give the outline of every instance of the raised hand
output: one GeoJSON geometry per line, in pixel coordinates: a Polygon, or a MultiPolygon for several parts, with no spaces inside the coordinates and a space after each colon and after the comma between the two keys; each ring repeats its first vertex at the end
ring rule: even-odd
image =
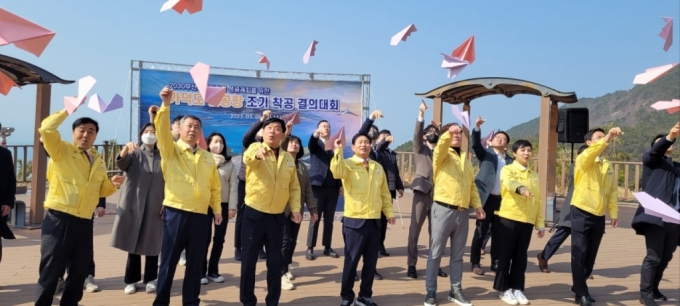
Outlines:
{"type": "Polygon", "coordinates": [[[287,136],[291,135],[293,127],[293,120],[291,120],[286,123],[286,130],[285,135],[287,136]]]}
{"type": "Polygon", "coordinates": [[[120,152],[120,156],[121,158],[132,152],[137,148],[137,144],[133,142],[129,142],[122,148],[120,152]]]}
{"type": "Polygon", "coordinates": [[[476,125],[476,127],[478,130],[485,121],[481,116],[478,116],[475,123],[476,125]]]}
{"type": "Polygon", "coordinates": [[[420,117],[424,117],[424,115],[425,111],[429,108],[428,107],[423,101],[419,107],[419,115],[420,117]]]}
{"type": "Polygon", "coordinates": [[[605,137],[605,140],[607,143],[612,140],[619,136],[624,134],[620,128],[618,127],[613,127],[615,128],[611,128],[605,137]]]}
{"type": "Polygon", "coordinates": [[[670,131],[668,135],[668,139],[669,137],[672,141],[674,139],[679,135],[680,135],[680,122],[678,122],[670,131]]]}
{"type": "Polygon", "coordinates": [[[341,139],[336,139],[334,143],[334,147],[337,149],[339,149],[343,148],[342,141],[341,139]]]}
{"type": "Polygon", "coordinates": [[[461,132],[462,131],[460,127],[461,126],[455,125],[451,125],[448,130],[449,133],[452,134],[457,134],[461,132]]]}
{"type": "Polygon", "coordinates": [[[372,120],[374,120],[378,118],[383,118],[383,116],[380,110],[376,110],[371,113],[370,118],[372,120]]]}
{"type": "Polygon", "coordinates": [[[260,119],[261,122],[263,122],[268,119],[271,115],[271,110],[264,110],[260,119]]]}
{"type": "Polygon", "coordinates": [[[391,143],[395,142],[394,141],[394,139],[392,135],[388,135],[390,136],[386,136],[385,139],[387,141],[391,143]]]}
{"type": "Polygon", "coordinates": [[[167,86],[165,86],[161,91],[159,95],[160,96],[164,106],[169,106],[172,100],[173,92],[173,90],[167,86]]]}

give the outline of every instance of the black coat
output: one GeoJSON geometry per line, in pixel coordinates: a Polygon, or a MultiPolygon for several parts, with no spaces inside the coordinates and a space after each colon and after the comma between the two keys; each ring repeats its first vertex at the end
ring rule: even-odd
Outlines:
{"type": "MultiPolygon", "coordinates": [[[[481,131],[473,128],[472,135],[472,148],[479,162],[479,171],[475,178],[475,183],[477,187],[482,205],[484,206],[496,182],[496,171],[502,171],[498,167],[498,156],[492,147],[485,149],[484,148],[481,142],[481,131]]],[[[511,165],[515,159],[506,154],[505,159],[506,165],[511,165]]]]}
{"type": "MultiPolygon", "coordinates": [[[[3,147],[0,147],[0,206],[6,205],[14,209],[16,189],[16,177],[14,169],[13,159],[10,151],[3,147]]],[[[7,224],[7,216],[3,217],[0,217],[0,237],[7,239],[16,239],[7,224]]]]}
{"type": "MultiPolygon", "coordinates": [[[[651,149],[642,156],[643,170],[641,186],[642,190],[651,196],[658,199],[672,207],[675,206],[677,194],[674,193],[675,181],[680,175],[680,163],[672,161],[665,156],[665,152],[674,142],[668,141],[665,136],[653,145],[651,149]]],[[[644,208],[640,205],[637,210],[632,222],[632,226],[638,235],[644,235],[647,225],[651,224],[660,226],[664,226],[661,218],[649,215],[644,212],[644,208]]]]}

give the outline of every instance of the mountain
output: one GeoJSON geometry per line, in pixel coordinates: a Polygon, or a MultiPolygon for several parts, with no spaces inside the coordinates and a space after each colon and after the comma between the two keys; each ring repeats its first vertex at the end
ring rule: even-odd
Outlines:
{"type": "MultiPolygon", "coordinates": [[[[617,160],[640,161],[642,154],[649,149],[652,139],[656,134],[668,132],[675,123],[680,122],[680,113],[669,114],[665,111],[656,111],[649,106],[658,101],[668,101],[680,98],[680,64],[654,82],[643,85],[636,85],[629,90],[621,90],[595,98],[581,98],[577,103],[565,105],[562,107],[584,107],[589,109],[589,124],[591,129],[596,127],[609,128],[615,126],[621,127],[624,133],[613,150],[607,150],[610,159],[617,160]]],[[[526,139],[537,145],[538,140],[539,117],[513,127],[507,131],[513,139],[526,139]]],[[[673,153],[674,158],[680,158],[680,146],[673,153]]]]}

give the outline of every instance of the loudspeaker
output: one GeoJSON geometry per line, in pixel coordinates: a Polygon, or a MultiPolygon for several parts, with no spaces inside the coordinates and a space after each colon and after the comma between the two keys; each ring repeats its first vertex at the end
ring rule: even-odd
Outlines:
{"type": "Polygon", "coordinates": [[[584,138],[589,129],[589,113],[587,108],[562,108],[558,110],[558,121],[557,126],[558,142],[565,143],[584,143],[584,138]]]}

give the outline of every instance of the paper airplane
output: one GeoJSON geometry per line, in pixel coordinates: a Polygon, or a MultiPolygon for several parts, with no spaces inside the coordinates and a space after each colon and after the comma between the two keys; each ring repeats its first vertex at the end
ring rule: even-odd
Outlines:
{"type": "Polygon", "coordinates": [[[97,81],[91,76],[87,76],[78,80],[78,96],[65,96],[64,101],[65,107],[68,113],[71,114],[78,107],[84,103],[88,93],[92,88],[97,81]]]}
{"type": "Polygon", "coordinates": [[[209,150],[207,145],[205,136],[203,133],[202,126],[201,129],[199,131],[198,141],[197,143],[199,147],[205,150],[209,150]]]}
{"type": "Polygon", "coordinates": [[[80,105],[84,104],[84,99],[82,100],[78,100],[77,96],[65,96],[64,98],[64,102],[65,108],[67,112],[69,115],[73,113],[80,105]]]}
{"type": "Polygon", "coordinates": [[[452,104],[452,111],[454,115],[465,127],[469,129],[469,121],[470,123],[469,113],[466,111],[461,112],[457,106],[452,104]]]}
{"type": "Polygon", "coordinates": [[[429,108],[425,102],[423,102],[425,101],[421,99],[421,103],[424,107],[425,105],[426,110],[427,109],[429,108]]]}
{"type": "Polygon", "coordinates": [[[484,148],[488,148],[487,144],[489,140],[491,140],[495,133],[495,129],[494,129],[486,136],[481,140],[481,142],[484,148]]]}
{"type": "Polygon", "coordinates": [[[669,114],[673,114],[680,111],[680,99],[674,99],[671,101],[659,101],[651,105],[651,107],[657,110],[666,110],[669,114]]]}
{"type": "Polygon", "coordinates": [[[351,115],[358,116],[358,115],[352,112],[351,112],[349,107],[348,107],[343,110],[337,113],[337,115],[341,115],[340,116],[348,114],[351,115]]]}
{"type": "Polygon", "coordinates": [[[318,43],[315,39],[310,45],[307,50],[303,56],[303,63],[306,64],[309,62],[310,58],[310,57],[315,55],[316,46],[318,43]]]}
{"type": "Polygon", "coordinates": [[[645,192],[638,192],[633,194],[637,199],[642,207],[643,207],[646,214],[654,216],[661,218],[663,222],[673,223],[676,224],[680,224],[680,212],[676,211],[670,206],[662,201],[658,199],[653,197],[645,192]]]}
{"type": "Polygon", "coordinates": [[[17,47],[33,54],[39,57],[52,39],[55,33],[32,22],[16,15],[10,12],[0,8],[0,46],[13,43],[17,47]]]}
{"type": "Polygon", "coordinates": [[[168,0],[162,5],[160,12],[163,12],[167,10],[172,9],[181,14],[186,10],[189,14],[193,14],[202,10],[202,4],[203,0],[168,0]]]}
{"type": "Polygon", "coordinates": [[[666,25],[661,29],[663,30],[659,33],[659,37],[663,38],[665,41],[664,48],[663,46],[664,51],[668,51],[673,42],[673,19],[669,17],[662,17],[662,18],[666,23],[666,25]]]}
{"type": "Polygon", "coordinates": [[[407,37],[409,37],[412,32],[416,32],[417,30],[414,24],[411,24],[391,38],[391,43],[389,43],[393,46],[395,46],[401,41],[406,41],[407,37]]]}
{"type": "Polygon", "coordinates": [[[17,86],[18,88],[18,85],[10,78],[6,75],[4,73],[0,72],[0,93],[6,96],[12,88],[12,87],[17,86]]]}
{"type": "Polygon", "coordinates": [[[100,113],[105,113],[114,110],[123,108],[123,97],[117,94],[112,98],[108,105],[104,102],[98,94],[94,94],[89,100],[88,107],[100,113]]]}
{"type": "Polygon", "coordinates": [[[474,35],[472,35],[458,47],[452,52],[451,56],[467,62],[467,63],[472,64],[475,60],[475,52],[474,35]]]}
{"type": "Polygon", "coordinates": [[[226,92],[226,87],[208,87],[208,82],[210,69],[209,65],[199,62],[189,71],[200,93],[204,100],[211,106],[215,107],[220,105],[221,101],[224,96],[226,92]]]}
{"type": "Polygon", "coordinates": [[[343,126],[332,136],[325,142],[325,150],[334,150],[335,148],[335,142],[337,139],[341,139],[342,146],[344,147],[346,144],[345,134],[344,130],[344,126],[343,126]]]}
{"type": "Polygon", "coordinates": [[[254,52],[261,55],[259,60],[258,63],[262,63],[266,64],[267,69],[268,71],[270,66],[270,62],[269,60],[265,54],[261,52],[256,51],[254,52]]]}
{"type": "Polygon", "coordinates": [[[282,116],[281,119],[286,123],[287,123],[292,120],[294,125],[302,123],[301,122],[299,112],[295,112],[282,116]]]}
{"type": "Polygon", "coordinates": [[[464,69],[469,63],[458,58],[449,56],[443,53],[441,53],[444,57],[442,62],[441,67],[448,70],[447,77],[452,79],[464,69]]]}
{"type": "Polygon", "coordinates": [[[647,70],[643,73],[636,75],[633,82],[635,84],[647,84],[652,82],[662,76],[669,71],[679,63],[675,63],[673,64],[669,64],[657,67],[646,69],[647,70]]]}

